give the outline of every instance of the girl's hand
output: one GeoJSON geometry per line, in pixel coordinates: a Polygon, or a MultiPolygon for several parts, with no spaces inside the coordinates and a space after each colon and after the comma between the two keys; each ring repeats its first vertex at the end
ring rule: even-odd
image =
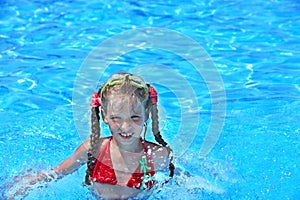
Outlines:
{"type": "Polygon", "coordinates": [[[53,180],[56,180],[58,177],[54,171],[52,170],[46,170],[48,171],[43,171],[39,173],[23,175],[21,176],[15,177],[13,183],[10,184],[6,186],[7,190],[4,195],[9,199],[14,199],[20,196],[20,198],[26,196],[30,190],[46,186],[47,182],[49,182],[53,180]]]}

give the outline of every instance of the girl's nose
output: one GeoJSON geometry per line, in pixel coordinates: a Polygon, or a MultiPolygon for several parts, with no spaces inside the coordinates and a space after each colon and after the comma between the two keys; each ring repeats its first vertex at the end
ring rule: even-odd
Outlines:
{"type": "Polygon", "coordinates": [[[126,120],[125,119],[121,125],[121,130],[125,132],[128,131],[131,126],[129,121],[126,120]]]}

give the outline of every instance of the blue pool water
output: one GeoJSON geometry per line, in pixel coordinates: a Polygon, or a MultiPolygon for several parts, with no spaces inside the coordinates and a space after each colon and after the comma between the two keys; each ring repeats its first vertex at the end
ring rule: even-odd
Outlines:
{"type": "MultiPolygon", "coordinates": [[[[124,70],[129,71],[144,65],[144,69],[150,70],[146,65],[155,63],[166,66],[189,83],[194,93],[181,97],[183,102],[189,102],[192,96],[196,96],[198,106],[187,119],[187,124],[199,117],[199,128],[187,133],[187,143],[173,142],[174,152],[185,149],[176,159],[176,166],[189,172],[196,178],[185,179],[180,176],[174,179],[184,184],[169,183],[160,192],[155,190],[152,199],[300,199],[300,160],[300,127],[299,123],[300,111],[300,12],[300,2],[291,0],[251,1],[232,0],[176,1],[79,1],[11,1],[1,0],[0,5],[0,131],[0,149],[3,155],[0,161],[1,199],[5,199],[6,184],[12,183],[13,177],[31,168],[38,170],[55,166],[72,153],[87,135],[82,133],[74,116],[73,103],[74,90],[86,92],[95,91],[95,85],[88,88],[84,85],[78,88],[75,83],[86,57],[102,42],[125,31],[148,27],[162,28],[175,31],[197,42],[209,55],[222,79],[226,94],[214,104],[206,80],[202,77],[183,59],[179,56],[163,50],[135,51],[121,57],[105,70],[103,78],[116,71],[124,70]],[[205,159],[199,157],[199,151],[212,119],[216,115],[211,108],[220,101],[226,101],[226,115],[219,140],[205,159]],[[204,179],[208,180],[213,187],[224,190],[224,194],[212,189],[203,190],[204,179]]],[[[177,85],[182,92],[188,88],[180,86],[185,82],[170,79],[171,75],[153,71],[154,80],[150,78],[159,91],[161,110],[161,128],[165,139],[171,142],[176,141],[176,134],[182,121],[181,117],[190,109],[189,104],[179,104],[177,85]],[[168,87],[175,86],[171,92],[168,87]]],[[[82,186],[84,166],[79,171],[45,187],[33,190],[25,199],[95,199],[87,187],[82,186]]],[[[82,115],[83,119],[88,120],[89,115],[82,115]]]]}

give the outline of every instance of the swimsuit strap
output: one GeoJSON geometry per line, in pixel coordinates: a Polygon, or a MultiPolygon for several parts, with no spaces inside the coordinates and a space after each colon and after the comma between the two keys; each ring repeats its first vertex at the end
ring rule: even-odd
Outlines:
{"type": "Polygon", "coordinates": [[[94,178],[96,182],[104,183],[107,183],[113,185],[117,184],[116,176],[113,168],[112,163],[110,152],[110,143],[112,138],[109,138],[105,143],[101,145],[99,153],[96,161],[94,170],[92,176],[93,180],[94,178]]]}

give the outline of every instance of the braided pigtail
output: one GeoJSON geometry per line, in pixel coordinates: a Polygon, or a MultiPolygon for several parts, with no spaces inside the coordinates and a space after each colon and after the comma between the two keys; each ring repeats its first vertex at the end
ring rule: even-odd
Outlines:
{"type": "Polygon", "coordinates": [[[88,151],[88,157],[86,173],[85,180],[85,184],[87,185],[91,185],[91,180],[90,176],[93,171],[94,167],[96,161],[97,149],[99,143],[100,135],[100,121],[99,123],[100,118],[99,114],[100,112],[99,108],[101,104],[100,97],[99,99],[98,93],[94,93],[92,100],[91,107],[92,105],[91,112],[91,128],[92,132],[90,136],[90,147],[88,151]]]}
{"type": "Polygon", "coordinates": [[[168,146],[167,142],[165,142],[160,133],[159,128],[158,112],[157,103],[157,93],[153,87],[149,85],[149,96],[152,104],[151,109],[152,130],[152,131],[156,141],[163,146],[167,148],[170,152],[170,161],[169,165],[170,175],[168,176],[172,177],[174,176],[174,172],[175,168],[174,164],[172,163],[173,159],[173,153],[172,149],[168,146]]]}

